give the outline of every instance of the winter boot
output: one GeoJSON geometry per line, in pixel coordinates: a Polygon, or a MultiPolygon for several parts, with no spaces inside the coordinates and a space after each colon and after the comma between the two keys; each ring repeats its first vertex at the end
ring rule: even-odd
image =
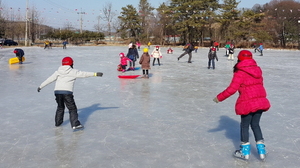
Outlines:
{"type": "Polygon", "coordinates": [[[240,146],[240,150],[236,150],[233,155],[238,158],[239,158],[243,159],[248,160],[250,155],[250,148],[251,150],[250,145],[250,143],[248,142],[246,143],[242,143],[240,146]]]}
{"type": "Polygon", "coordinates": [[[266,151],[265,146],[263,141],[257,141],[256,145],[258,153],[260,157],[260,159],[265,160],[266,156],[266,151]]]}
{"type": "Polygon", "coordinates": [[[146,78],[146,75],[144,73],[141,78],[146,78]]]}
{"type": "Polygon", "coordinates": [[[149,75],[145,75],[145,78],[148,79],[149,77],[149,75]]]}

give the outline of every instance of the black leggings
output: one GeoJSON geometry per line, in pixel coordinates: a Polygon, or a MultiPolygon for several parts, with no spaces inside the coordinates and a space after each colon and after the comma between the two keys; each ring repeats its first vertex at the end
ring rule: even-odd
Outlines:
{"type": "Polygon", "coordinates": [[[160,65],[160,59],[158,58],[154,58],[153,61],[153,67],[156,59],[157,59],[158,65],[160,65]]]}
{"type": "Polygon", "coordinates": [[[148,75],[148,70],[143,69],[143,73],[144,75],[148,75]]]}
{"type": "Polygon", "coordinates": [[[78,119],[77,107],[75,103],[73,94],[55,94],[57,104],[57,108],[55,118],[55,126],[60,126],[63,122],[64,112],[65,106],[69,109],[69,113],[70,117],[69,116],[71,127],[77,126],[81,124],[79,120],[78,119]]]}
{"type": "Polygon", "coordinates": [[[256,142],[264,139],[263,138],[263,137],[261,129],[259,124],[261,116],[263,112],[262,110],[258,110],[257,112],[248,114],[249,115],[241,115],[240,131],[241,135],[241,142],[249,142],[249,126],[251,126],[251,128],[254,134],[255,140],[256,142]]]}
{"type": "Polygon", "coordinates": [[[129,63],[130,67],[135,67],[135,62],[134,59],[131,63],[131,60],[129,63]]]}

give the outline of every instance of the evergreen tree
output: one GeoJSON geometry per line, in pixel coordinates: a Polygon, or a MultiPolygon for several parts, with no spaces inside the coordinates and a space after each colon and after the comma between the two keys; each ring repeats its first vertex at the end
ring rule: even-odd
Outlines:
{"type": "Polygon", "coordinates": [[[146,39],[148,42],[149,35],[151,31],[151,21],[152,21],[154,16],[153,13],[154,8],[148,3],[148,0],[140,0],[139,5],[139,14],[141,22],[141,37],[144,38],[148,38],[146,39]]]}
{"type": "Polygon", "coordinates": [[[177,31],[181,32],[183,42],[185,43],[189,42],[198,41],[200,38],[203,39],[203,35],[204,31],[208,27],[210,27],[211,19],[212,19],[214,15],[214,11],[218,9],[218,0],[171,0],[169,8],[170,12],[175,21],[174,26],[176,27],[177,31]]]}
{"type": "Polygon", "coordinates": [[[136,38],[141,32],[141,20],[138,14],[136,9],[131,5],[127,5],[126,7],[122,7],[121,16],[118,17],[120,21],[120,27],[118,31],[122,33],[121,34],[122,38],[126,38],[128,33],[129,33],[129,38],[133,37],[136,38]]]}
{"type": "Polygon", "coordinates": [[[238,16],[240,12],[241,11],[237,10],[237,5],[238,7],[239,2],[236,2],[236,0],[224,0],[224,4],[220,5],[221,6],[220,10],[220,14],[218,18],[218,23],[219,21],[221,25],[220,32],[221,36],[222,34],[222,39],[224,39],[224,38],[228,40],[230,39],[231,34],[228,34],[227,30],[231,23],[238,19],[238,16]]]}

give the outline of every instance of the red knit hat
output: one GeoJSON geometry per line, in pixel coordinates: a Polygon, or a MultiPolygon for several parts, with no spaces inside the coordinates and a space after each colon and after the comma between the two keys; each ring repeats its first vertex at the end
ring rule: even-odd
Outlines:
{"type": "Polygon", "coordinates": [[[73,65],[73,59],[70,57],[66,57],[62,59],[62,65],[71,65],[69,66],[73,65]]]}
{"type": "Polygon", "coordinates": [[[252,59],[252,53],[248,50],[241,50],[238,55],[238,60],[241,61],[248,59],[252,59]]]}
{"type": "Polygon", "coordinates": [[[120,53],[119,56],[121,57],[125,57],[125,54],[124,53],[120,53]]]}

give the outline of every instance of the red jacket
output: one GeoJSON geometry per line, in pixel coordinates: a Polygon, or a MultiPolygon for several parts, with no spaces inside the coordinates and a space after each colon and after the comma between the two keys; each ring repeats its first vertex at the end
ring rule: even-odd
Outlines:
{"type": "Polygon", "coordinates": [[[236,102],[235,109],[237,115],[246,115],[250,113],[255,112],[259,110],[267,111],[270,107],[270,101],[266,98],[267,94],[265,89],[263,85],[263,81],[262,72],[260,68],[254,59],[250,59],[248,60],[244,60],[240,62],[236,65],[237,70],[234,74],[232,80],[230,84],[224,91],[217,95],[217,100],[222,101],[229,97],[238,91],[239,92],[239,96],[236,102]]]}
{"type": "Polygon", "coordinates": [[[127,57],[123,56],[125,57],[121,57],[120,60],[120,64],[123,65],[127,65],[127,61],[133,61],[131,60],[127,57]]]}

